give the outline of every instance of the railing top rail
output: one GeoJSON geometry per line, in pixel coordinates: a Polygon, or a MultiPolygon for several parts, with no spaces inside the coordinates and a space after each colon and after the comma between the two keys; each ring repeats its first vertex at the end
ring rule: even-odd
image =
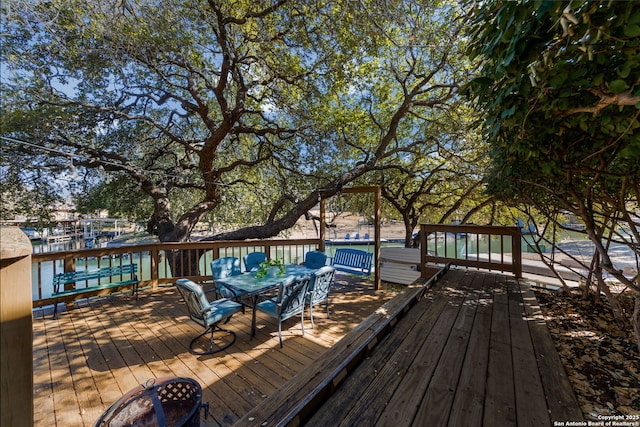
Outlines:
{"type": "Polygon", "coordinates": [[[213,247],[217,246],[228,247],[264,246],[293,245],[302,245],[319,243],[321,239],[317,238],[315,239],[260,239],[238,240],[213,240],[209,241],[205,240],[188,242],[167,242],[157,243],[154,245],[183,247],[186,245],[196,247],[213,247]]]}
{"type": "Polygon", "coordinates": [[[521,235],[520,228],[515,226],[502,226],[486,225],[464,224],[421,224],[421,229],[423,229],[427,232],[433,232],[437,231],[442,232],[468,233],[473,234],[487,234],[496,235],[500,234],[509,235],[521,235]]]}
{"type": "Polygon", "coordinates": [[[263,246],[266,247],[286,245],[311,245],[320,243],[320,239],[256,239],[254,240],[227,240],[205,241],[183,242],[162,242],[127,245],[104,248],[86,248],[63,251],[47,252],[32,255],[33,261],[46,261],[67,258],[97,257],[110,254],[134,252],[144,252],[156,250],[195,249],[208,249],[212,250],[217,248],[263,246]]]}
{"type": "MultiPolygon", "coordinates": [[[[503,271],[512,271],[516,277],[522,277],[521,240],[522,233],[519,227],[515,226],[500,226],[465,224],[421,224],[420,229],[423,234],[421,241],[423,248],[421,252],[421,262],[423,265],[429,262],[445,262],[454,265],[458,265],[470,267],[492,269],[496,268],[503,271]],[[435,256],[427,252],[427,236],[432,233],[444,233],[498,236],[509,236],[511,243],[512,262],[508,263],[504,261],[503,254],[500,255],[500,260],[496,262],[491,258],[491,253],[488,254],[488,259],[484,260],[480,259],[479,254],[477,259],[470,259],[469,254],[465,251],[464,256],[449,257],[445,248],[445,256],[441,256],[436,252],[435,256]]],[[[500,252],[504,251],[502,245],[498,245],[500,252]]],[[[466,242],[462,245],[466,249],[466,242]]],[[[447,239],[445,234],[444,241],[447,239]]]]}

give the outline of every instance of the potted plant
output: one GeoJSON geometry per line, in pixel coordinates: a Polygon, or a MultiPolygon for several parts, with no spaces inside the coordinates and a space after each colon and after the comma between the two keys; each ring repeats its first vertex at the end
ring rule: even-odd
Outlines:
{"type": "Polygon", "coordinates": [[[255,278],[262,278],[266,276],[273,277],[277,275],[283,275],[285,271],[285,266],[282,260],[276,258],[274,259],[269,259],[260,263],[259,268],[256,273],[255,278]]]}

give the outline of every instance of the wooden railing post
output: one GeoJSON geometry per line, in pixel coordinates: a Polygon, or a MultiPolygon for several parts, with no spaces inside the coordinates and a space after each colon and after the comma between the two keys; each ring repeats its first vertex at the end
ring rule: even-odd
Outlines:
{"type": "Polygon", "coordinates": [[[514,271],[513,270],[514,275],[518,278],[522,278],[522,261],[521,232],[519,228],[515,227],[514,235],[513,233],[512,238],[512,259],[514,271]]]}
{"type": "MultiPolygon", "coordinates": [[[[64,272],[71,272],[75,271],[76,267],[75,258],[71,256],[66,256],[64,259],[64,265],[63,263],[64,272]]],[[[74,284],[72,283],[65,283],[64,286],[64,290],[69,290],[74,288],[74,284]]]]}
{"type": "Polygon", "coordinates": [[[374,255],[375,266],[374,275],[374,289],[381,289],[381,240],[380,236],[381,232],[381,187],[375,187],[375,214],[374,225],[375,229],[374,236],[375,234],[374,255]]]}
{"type": "MultiPolygon", "coordinates": [[[[150,252],[150,259],[151,279],[153,283],[153,287],[157,287],[158,283],[159,275],[160,253],[159,255],[158,245],[154,245],[150,252]]],[[[140,258],[142,258],[142,254],[140,254],[140,258]]]]}
{"type": "Polygon", "coordinates": [[[428,248],[426,226],[421,223],[419,232],[420,244],[420,256],[421,262],[420,266],[421,276],[424,280],[428,278],[428,273],[426,268],[427,260],[427,252],[428,248]]]}
{"type": "Polygon", "coordinates": [[[326,251],[325,250],[326,230],[325,222],[326,224],[326,204],[325,199],[320,199],[320,228],[319,238],[320,240],[318,250],[322,252],[326,251]]]}
{"type": "Polygon", "coordinates": [[[0,227],[0,361],[0,426],[33,426],[33,324],[31,282],[31,262],[32,247],[29,238],[17,227],[0,227]]]}

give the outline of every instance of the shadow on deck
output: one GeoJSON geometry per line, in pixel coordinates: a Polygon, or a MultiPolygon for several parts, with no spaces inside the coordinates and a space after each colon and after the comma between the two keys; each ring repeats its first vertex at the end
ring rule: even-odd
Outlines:
{"type": "Polygon", "coordinates": [[[201,421],[202,426],[230,425],[259,404],[321,355],[384,303],[397,295],[398,291],[374,291],[371,283],[356,276],[337,275],[331,298],[331,318],[320,308],[314,313],[315,325],[313,330],[307,318],[303,337],[299,317],[283,322],[284,349],[279,348],[277,325],[270,317],[258,315],[256,338],[250,340],[251,310],[234,316],[224,327],[237,333],[237,341],[225,351],[207,356],[195,356],[188,352],[189,341],[203,330],[188,319],[186,308],[174,286],[141,291],[138,302],[129,293],[79,301],[73,309],[61,312],[55,320],[51,318],[52,310],[35,309],[33,326],[34,372],[34,426],[91,426],[110,405],[128,391],[151,378],[181,376],[195,379],[203,388],[203,401],[210,404],[210,417],[201,421]]]}
{"type": "Polygon", "coordinates": [[[543,426],[561,422],[582,420],[583,416],[532,292],[512,276],[451,269],[422,296],[421,286],[415,286],[386,304],[259,406],[244,416],[236,426],[304,425],[313,426],[363,425],[370,426],[543,426]]]}
{"type": "Polygon", "coordinates": [[[168,376],[182,376],[196,379],[203,388],[203,402],[209,403],[210,418],[201,418],[202,426],[347,425],[392,425],[396,427],[422,425],[498,426],[553,425],[553,421],[577,421],[583,418],[532,292],[513,277],[482,272],[449,270],[427,290],[419,283],[401,292],[373,290],[372,284],[352,276],[338,275],[331,302],[331,318],[322,310],[317,310],[315,330],[307,323],[303,337],[299,320],[291,319],[283,324],[284,349],[278,348],[277,325],[270,318],[259,316],[256,338],[249,340],[251,312],[236,315],[224,326],[235,331],[238,339],[228,350],[209,356],[194,356],[187,351],[189,341],[202,330],[187,318],[186,308],[173,287],[141,291],[139,302],[127,294],[81,302],[78,307],[60,314],[56,320],[38,310],[34,320],[34,425],[51,426],[91,425],[111,403],[147,379],[168,376]]]}

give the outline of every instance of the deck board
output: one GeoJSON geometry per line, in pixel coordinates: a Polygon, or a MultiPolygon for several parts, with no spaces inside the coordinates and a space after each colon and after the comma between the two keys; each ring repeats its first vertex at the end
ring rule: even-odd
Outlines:
{"type": "MultiPolygon", "coordinates": [[[[433,374],[439,362],[446,345],[450,331],[458,316],[460,306],[456,304],[448,304],[440,315],[432,329],[421,345],[416,346],[419,350],[409,365],[401,367],[402,379],[381,415],[377,425],[412,425],[415,412],[423,398],[433,374]]],[[[456,299],[463,299],[460,295],[456,299]]]]}
{"type": "Polygon", "coordinates": [[[34,408],[39,408],[34,411],[34,425],[45,425],[49,414],[54,414],[54,406],[51,371],[48,369],[49,365],[49,351],[47,343],[47,337],[46,328],[34,329],[33,341],[34,355],[34,366],[41,367],[43,372],[41,376],[42,380],[40,384],[34,383],[34,408]]]}
{"type": "Polygon", "coordinates": [[[516,426],[515,401],[513,375],[513,365],[511,355],[511,342],[507,291],[497,283],[493,289],[493,309],[490,333],[489,360],[487,374],[484,419],[484,425],[516,426]]]}
{"type": "Polygon", "coordinates": [[[333,396],[314,416],[314,422],[319,425],[341,425],[345,426],[356,425],[374,425],[385,405],[402,379],[406,375],[405,367],[409,366],[414,356],[413,352],[408,350],[417,345],[412,337],[423,337],[429,334],[445,305],[443,300],[434,302],[427,298],[418,304],[434,304],[439,305],[426,314],[417,310],[411,310],[407,315],[406,322],[401,322],[380,345],[392,348],[397,347],[398,351],[393,353],[381,351],[376,351],[362,363],[362,367],[346,380],[342,388],[342,392],[333,396]]]}
{"type": "MultiPolygon", "coordinates": [[[[308,426],[347,425],[374,425],[399,427],[421,425],[438,426],[526,426],[553,425],[553,421],[565,419],[581,420],[582,416],[545,324],[537,315],[535,296],[514,277],[488,273],[450,270],[428,293],[426,297],[413,307],[372,353],[315,412],[304,424],[308,426]]],[[[254,416],[253,411],[242,420],[254,416]]]]}
{"type": "Polygon", "coordinates": [[[532,290],[521,285],[521,290],[525,304],[533,344],[540,374],[550,414],[551,420],[583,420],[583,415],[581,411],[574,392],[571,386],[564,369],[557,369],[562,363],[556,349],[536,298],[532,290]]]}
{"type": "Polygon", "coordinates": [[[475,320],[470,336],[465,358],[460,375],[459,384],[453,404],[457,409],[450,414],[449,422],[450,426],[468,427],[481,426],[483,421],[483,403],[485,399],[485,382],[489,357],[488,356],[490,338],[489,334],[492,316],[492,304],[491,306],[493,276],[488,275],[483,278],[483,288],[478,297],[475,320]]]}
{"type": "Polygon", "coordinates": [[[236,332],[237,340],[228,350],[208,356],[198,356],[188,353],[188,343],[203,330],[188,319],[186,308],[173,286],[141,291],[138,302],[128,293],[103,298],[78,301],[73,308],[60,311],[57,319],[51,319],[51,310],[34,310],[34,426],[90,426],[108,406],[128,391],[149,379],[167,376],[185,376],[197,380],[203,388],[203,401],[209,404],[211,417],[201,420],[201,426],[220,426],[231,425],[247,412],[273,394],[288,381],[310,364],[397,292],[374,290],[371,283],[360,277],[337,275],[330,302],[331,318],[324,309],[314,311],[315,328],[311,328],[310,320],[305,315],[305,333],[303,337],[299,319],[289,319],[283,323],[284,348],[280,350],[276,321],[259,313],[256,337],[250,340],[251,310],[234,315],[224,327],[236,332]]]}
{"type": "Polygon", "coordinates": [[[203,401],[209,404],[211,417],[201,420],[201,426],[261,425],[263,420],[251,414],[274,410],[266,425],[297,423],[309,425],[393,425],[504,426],[548,425],[559,419],[579,420],[583,417],[532,292],[514,278],[500,274],[450,270],[420,299],[417,287],[393,298],[394,293],[377,291],[361,278],[338,276],[329,318],[324,310],[315,311],[315,329],[306,318],[304,337],[298,318],[283,322],[284,349],[279,348],[276,321],[259,313],[256,336],[250,340],[251,312],[235,315],[224,327],[237,333],[237,341],[229,349],[211,356],[199,356],[188,353],[188,342],[202,330],[186,316],[186,308],[173,287],[142,291],[139,301],[127,294],[79,302],[74,309],[61,312],[56,320],[40,312],[34,319],[34,425],[41,426],[91,425],[104,410],[127,391],[150,378],[166,376],[192,377],[203,386],[203,401]],[[353,350],[359,353],[354,359],[342,360],[353,350]],[[313,390],[315,397],[298,396],[313,390]]]}
{"type": "Polygon", "coordinates": [[[466,283],[463,289],[467,289],[467,294],[462,302],[458,316],[451,330],[440,360],[413,421],[414,425],[446,426],[448,421],[458,384],[471,332],[473,328],[479,294],[466,283]]]}
{"type": "Polygon", "coordinates": [[[514,381],[516,401],[517,426],[540,426],[549,422],[546,400],[538,368],[531,336],[529,329],[529,325],[521,320],[525,311],[519,286],[514,279],[507,281],[507,286],[509,298],[509,309],[511,330],[512,352],[512,357],[514,368],[514,381]]]}

